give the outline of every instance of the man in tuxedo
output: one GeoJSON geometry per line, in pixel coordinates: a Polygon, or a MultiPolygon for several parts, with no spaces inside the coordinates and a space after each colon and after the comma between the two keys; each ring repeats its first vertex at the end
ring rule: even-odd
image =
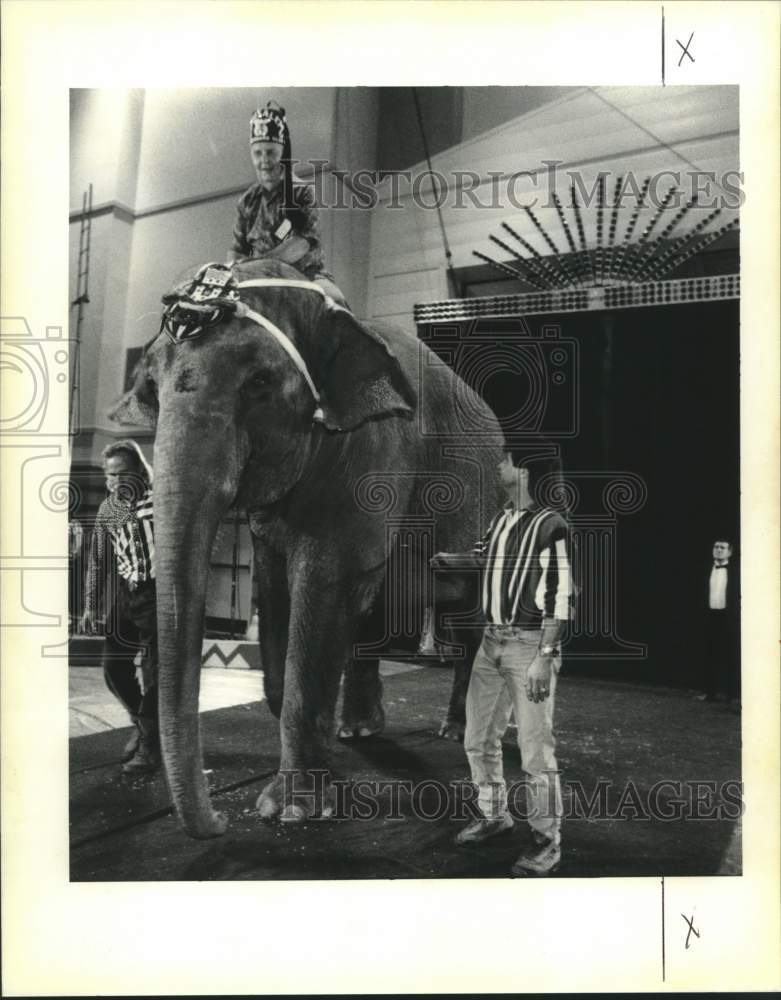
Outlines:
{"type": "Polygon", "coordinates": [[[719,538],[713,544],[712,563],[705,581],[704,594],[705,641],[703,646],[702,681],[703,692],[697,696],[700,700],[740,702],[740,667],[739,622],[740,592],[737,560],[733,560],[733,549],[729,539],[719,538]]]}

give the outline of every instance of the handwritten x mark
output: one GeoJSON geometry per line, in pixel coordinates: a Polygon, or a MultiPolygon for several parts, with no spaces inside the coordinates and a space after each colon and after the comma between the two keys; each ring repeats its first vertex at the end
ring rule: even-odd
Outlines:
{"type": "Polygon", "coordinates": [[[682,912],[681,915],[689,927],[686,938],[685,948],[688,949],[690,944],[690,937],[693,932],[699,940],[700,935],[698,930],[694,927],[693,920],[693,916],[690,918],[686,917],[682,912]]]}
{"type": "Polygon", "coordinates": [[[694,58],[688,50],[689,46],[692,41],[694,32],[692,32],[685,46],[676,38],[676,42],[682,50],[682,54],[679,60],[678,66],[680,67],[684,56],[688,56],[690,60],[694,63],[695,62],[694,58]]]}

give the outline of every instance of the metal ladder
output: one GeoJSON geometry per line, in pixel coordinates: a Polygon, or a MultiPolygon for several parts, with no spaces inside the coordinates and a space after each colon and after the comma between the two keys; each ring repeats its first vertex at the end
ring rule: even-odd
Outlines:
{"type": "Polygon", "coordinates": [[[77,307],[76,325],[72,341],[73,354],[71,366],[71,388],[69,416],[71,435],[74,427],[75,405],[78,397],[79,383],[79,357],[84,308],[90,301],[88,291],[90,256],[93,186],[90,182],[88,190],[83,193],[77,271],[77,295],[70,307],[77,307]]]}

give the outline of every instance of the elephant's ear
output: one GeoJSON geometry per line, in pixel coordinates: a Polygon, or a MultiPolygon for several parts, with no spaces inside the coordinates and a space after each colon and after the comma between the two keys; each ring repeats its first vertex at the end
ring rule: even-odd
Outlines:
{"type": "Polygon", "coordinates": [[[158,404],[154,384],[149,376],[143,357],[135,369],[133,386],[114,404],[108,412],[108,416],[111,421],[121,425],[127,425],[155,430],[157,424],[158,404]]]}
{"type": "Polygon", "coordinates": [[[344,431],[354,429],[367,421],[396,413],[411,415],[417,407],[416,394],[390,347],[380,336],[358,322],[350,312],[338,306],[333,306],[325,312],[318,334],[320,342],[319,388],[325,425],[329,430],[344,431]]]}

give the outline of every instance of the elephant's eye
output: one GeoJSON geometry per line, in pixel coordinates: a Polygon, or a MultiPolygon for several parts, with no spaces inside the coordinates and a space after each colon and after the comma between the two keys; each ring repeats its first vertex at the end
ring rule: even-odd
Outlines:
{"type": "Polygon", "coordinates": [[[155,380],[150,373],[147,373],[145,378],[139,387],[137,393],[140,399],[148,405],[152,407],[156,410],[158,405],[158,388],[155,380]]]}
{"type": "Polygon", "coordinates": [[[270,386],[270,380],[267,373],[261,370],[257,370],[249,374],[244,387],[247,392],[252,395],[258,395],[264,393],[270,386]]]}

